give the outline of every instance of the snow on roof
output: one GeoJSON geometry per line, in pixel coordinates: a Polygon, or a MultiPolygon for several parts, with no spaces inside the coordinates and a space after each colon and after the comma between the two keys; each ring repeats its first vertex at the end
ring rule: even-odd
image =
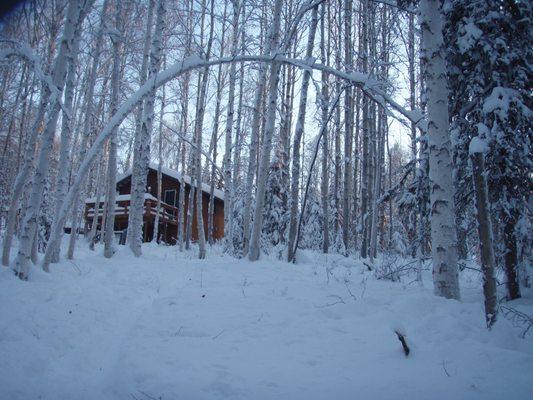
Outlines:
{"type": "MultiPolygon", "coordinates": [[[[130,200],[131,196],[130,194],[125,194],[121,195],[116,195],[115,197],[117,202],[121,201],[130,200]]],[[[149,193],[145,193],[144,196],[145,200],[148,199],[157,201],[157,199],[149,193]]],[[[84,203],[95,203],[96,201],[96,197],[90,197],[92,198],[87,198],[84,203]]],[[[102,196],[100,200],[101,203],[105,201],[105,196],[102,196]]]]}
{"type": "MultiPolygon", "coordinates": [[[[170,168],[162,167],[161,170],[163,174],[171,177],[179,181],[181,181],[182,178],[180,173],[170,168]]],[[[222,190],[215,188],[214,191],[214,197],[224,201],[224,193],[222,190]]],[[[126,178],[130,176],[132,172],[131,167],[123,174],[117,177],[117,182],[119,182],[126,178]]],[[[209,194],[211,189],[209,184],[202,182],[202,192],[209,194]]],[[[191,177],[187,175],[184,175],[183,178],[186,184],[191,185],[191,177]]],[[[158,165],[153,163],[149,163],[149,168],[158,171],[158,165]]]]}

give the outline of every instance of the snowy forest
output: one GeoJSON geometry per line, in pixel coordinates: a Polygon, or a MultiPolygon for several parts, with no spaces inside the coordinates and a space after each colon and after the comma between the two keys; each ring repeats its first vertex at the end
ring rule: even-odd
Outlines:
{"type": "Polygon", "coordinates": [[[533,393],[533,247],[532,159],[533,3],[520,0],[30,0],[13,3],[0,19],[0,242],[2,249],[0,279],[0,364],[8,371],[0,380],[1,398],[160,399],[354,398],[401,398],[526,399],[533,393]],[[172,198],[162,187],[167,175],[178,182],[172,198]],[[132,188],[127,195],[117,189],[126,178],[132,188]],[[151,166],[158,172],[155,187],[148,178],[151,166]],[[167,224],[173,224],[176,234],[167,234],[167,224]]]}

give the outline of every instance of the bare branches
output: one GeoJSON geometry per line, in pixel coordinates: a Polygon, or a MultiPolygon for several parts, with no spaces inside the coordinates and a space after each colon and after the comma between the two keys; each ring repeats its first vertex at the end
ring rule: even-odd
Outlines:
{"type": "Polygon", "coordinates": [[[523,330],[521,334],[521,338],[525,338],[528,332],[533,325],[533,317],[530,316],[514,308],[505,305],[501,305],[500,307],[502,315],[507,319],[512,322],[512,324],[516,327],[522,328],[523,330]]]}

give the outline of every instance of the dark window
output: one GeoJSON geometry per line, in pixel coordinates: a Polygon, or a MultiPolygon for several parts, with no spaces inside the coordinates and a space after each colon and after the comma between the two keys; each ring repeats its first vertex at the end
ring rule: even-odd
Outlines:
{"type": "Polygon", "coordinates": [[[176,190],[174,189],[170,189],[172,190],[165,190],[164,198],[164,202],[170,205],[175,206],[176,200],[176,190]]]}

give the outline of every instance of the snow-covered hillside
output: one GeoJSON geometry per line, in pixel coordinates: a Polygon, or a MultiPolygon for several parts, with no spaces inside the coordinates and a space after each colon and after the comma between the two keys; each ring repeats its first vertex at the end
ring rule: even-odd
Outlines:
{"type": "MultiPolygon", "coordinates": [[[[193,253],[179,253],[175,247],[147,246],[141,258],[135,258],[124,246],[111,261],[82,247],[75,262],[62,261],[49,275],[34,268],[29,282],[22,282],[5,268],[0,275],[0,398],[5,399],[433,399],[529,399],[533,390],[533,334],[521,339],[520,330],[502,316],[490,333],[485,327],[479,277],[471,275],[462,279],[463,302],[434,297],[429,274],[425,286],[378,280],[358,262],[340,256],[305,253],[297,266],[265,258],[254,264],[212,252],[205,261],[196,260],[193,253]],[[393,329],[404,329],[412,353],[406,358],[393,329]]],[[[533,310],[531,292],[513,305],[530,314],[533,310]]]]}

